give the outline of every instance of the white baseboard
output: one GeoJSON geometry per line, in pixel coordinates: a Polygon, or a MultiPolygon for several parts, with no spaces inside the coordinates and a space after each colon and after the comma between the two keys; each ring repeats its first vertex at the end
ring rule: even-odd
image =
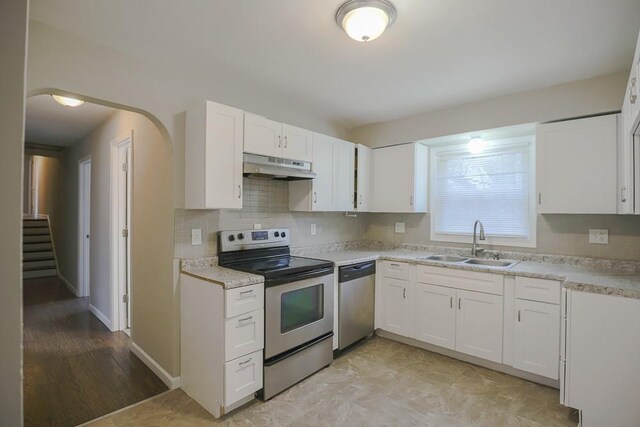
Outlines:
{"type": "Polygon", "coordinates": [[[129,347],[132,352],[148,367],[171,389],[175,389],[180,387],[181,383],[181,378],[172,376],[163,368],[150,356],[141,348],[135,342],[131,341],[129,347]]]}
{"type": "Polygon", "coordinates": [[[58,277],[77,298],[79,296],[77,288],[72,285],[62,274],[58,273],[58,277]]]}
{"type": "Polygon", "coordinates": [[[91,304],[89,304],[89,311],[93,314],[111,331],[112,331],[112,325],[110,320],[101,312],[94,306],[91,304]]]}

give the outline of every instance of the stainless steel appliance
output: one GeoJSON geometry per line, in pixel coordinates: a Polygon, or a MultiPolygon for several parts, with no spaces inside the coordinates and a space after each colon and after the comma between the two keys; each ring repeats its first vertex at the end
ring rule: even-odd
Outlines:
{"type": "Polygon", "coordinates": [[[219,264],[224,267],[265,276],[265,320],[264,385],[258,396],[266,400],[326,366],[332,362],[334,264],[329,261],[290,256],[288,229],[266,229],[258,230],[222,231],[218,233],[219,264]]]}
{"type": "Polygon", "coordinates": [[[269,156],[265,156],[250,154],[244,154],[243,161],[243,172],[244,176],[272,179],[287,180],[298,180],[313,179],[317,177],[316,173],[312,171],[310,162],[299,161],[269,156]]]}
{"type": "Polygon", "coordinates": [[[339,350],[343,349],[374,332],[375,281],[375,261],[361,263],[342,267],[339,268],[339,350]]]}

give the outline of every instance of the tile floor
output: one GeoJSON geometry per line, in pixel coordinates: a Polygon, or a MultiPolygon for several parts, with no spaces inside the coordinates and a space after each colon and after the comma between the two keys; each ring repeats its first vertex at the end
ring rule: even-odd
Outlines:
{"type": "Polygon", "coordinates": [[[533,383],[379,337],[375,337],[334,361],[331,366],[265,403],[253,402],[218,421],[180,390],[171,391],[123,411],[96,421],[92,426],[131,426],[135,425],[174,426],[238,425],[259,426],[469,426],[577,426],[575,414],[558,403],[558,390],[533,383]]]}

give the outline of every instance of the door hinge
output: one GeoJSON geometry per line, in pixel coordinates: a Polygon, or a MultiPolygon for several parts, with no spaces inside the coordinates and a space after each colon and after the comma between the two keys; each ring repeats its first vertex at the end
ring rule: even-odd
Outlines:
{"type": "Polygon", "coordinates": [[[129,301],[128,295],[126,294],[124,295],[123,295],[122,299],[123,303],[128,303],[129,301]]]}
{"type": "Polygon", "coordinates": [[[127,238],[128,238],[128,229],[123,229],[122,232],[122,237],[127,238]]]}
{"type": "Polygon", "coordinates": [[[128,172],[128,165],[127,163],[123,163],[122,166],[122,171],[124,172],[128,172]]]}

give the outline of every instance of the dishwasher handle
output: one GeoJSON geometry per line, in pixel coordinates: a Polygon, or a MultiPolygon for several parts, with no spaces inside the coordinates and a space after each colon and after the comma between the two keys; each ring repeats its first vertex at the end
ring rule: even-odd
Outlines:
{"type": "Polygon", "coordinates": [[[345,266],[339,268],[339,282],[341,283],[346,282],[368,276],[375,275],[376,271],[375,265],[376,265],[375,261],[370,261],[361,263],[345,266]]]}

